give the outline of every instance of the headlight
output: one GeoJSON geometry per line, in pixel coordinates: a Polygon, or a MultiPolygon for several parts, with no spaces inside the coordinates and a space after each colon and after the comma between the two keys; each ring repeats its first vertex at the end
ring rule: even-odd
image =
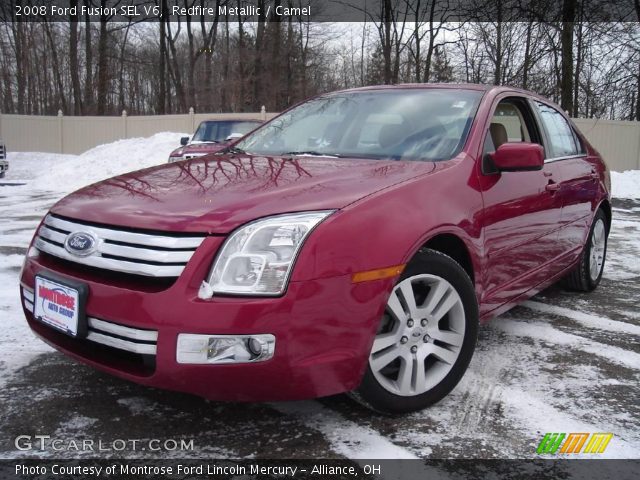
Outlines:
{"type": "Polygon", "coordinates": [[[248,224],[235,231],[224,243],[213,265],[207,281],[202,284],[199,298],[209,298],[214,294],[279,295],[285,290],[289,276],[298,253],[305,240],[314,227],[334,211],[318,211],[283,215],[266,218],[248,224]]]}
{"type": "Polygon", "coordinates": [[[178,161],[183,160],[183,150],[185,150],[181,147],[177,149],[176,149],[170,153],[168,160],[169,164],[170,163],[178,161]]]}

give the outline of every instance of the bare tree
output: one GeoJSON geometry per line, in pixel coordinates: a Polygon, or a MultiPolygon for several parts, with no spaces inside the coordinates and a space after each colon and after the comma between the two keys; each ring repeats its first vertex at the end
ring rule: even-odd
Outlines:
{"type": "MultiPolygon", "coordinates": [[[[528,0],[519,8],[510,0],[466,0],[479,12],[474,21],[458,22],[453,0],[384,0],[364,4],[358,13],[365,22],[356,25],[316,23],[306,17],[291,17],[280,22],[265,17],[267,0],[257,0],[263,8],[261,17],[184,17],[168,20],[168,0],[149,0],[162,14],[157,23],[111,22],[105,15],[100,23],[83,16],[71,15],[66,22],[14,22],[15,4],[26,0],[0,1],[0,106],[5,113],[55,114],[60,107],[67,114],[120,114],[123,108],[133,114],[186,112],[191,105],[199,111],[258,111],[263,104],[270,110],[280,110],[312,95],[341,88],[380,83],[447,81],[505,84],[531,89],[557,101],[574,116],[640,119],[640,22],[597,22],[602,16],[585,0],[564,0],[551,15],[528,0]]],[[[71,5],[99,6],[119,0],[70,0],[71,5]]],[[[282,6],[305,6],[306,0],[279,0],[282,6]]],[[[640,20],[640,0],[634,0],[635,19],[640,20]]],[[[208,0],[185,0],[185,5],[197,6],[208,0]]],[[[210,1],[218,6],[227,0],[210,1]]]]}
{"type": "Polygon", "coordinates": [[[573,53],[574,33],[574,25],[576,17],[576,0],[563,0],[561,38],[561,45],[562,59],[560,88],[561,94],[560,106],[567,112],[573,112],[573,93],[574,71],[573,53]]]}

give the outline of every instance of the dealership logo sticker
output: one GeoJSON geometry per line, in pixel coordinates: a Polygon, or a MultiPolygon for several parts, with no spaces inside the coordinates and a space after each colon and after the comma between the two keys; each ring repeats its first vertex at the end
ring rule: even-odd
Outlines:
{"type": "Polygon", "coordinates": [[[39,320],[72,336],[76,336],[78,332],[79,306],[79,293],[76,289],[69,287],[47,278],[36,276],[35,281],[34,317],[39,320]]]}
{"type": "Polygon", "coordinates": [[[600,454],[604,452],[613,436],[613,433],[568,433],[546,433],[537,448],[536,453],[541,454],[576,454],[580,453],[587,454],[600,454]]]}
{"type": "Polygon", "coordinates": [[[79,231],[81,232],[74,232],[68,235],[64,244],[65,249],[70,253],[77,256],[87,256],[92,254],[95,250],[98,242],[97,237],[92,233],[79,231]]]}

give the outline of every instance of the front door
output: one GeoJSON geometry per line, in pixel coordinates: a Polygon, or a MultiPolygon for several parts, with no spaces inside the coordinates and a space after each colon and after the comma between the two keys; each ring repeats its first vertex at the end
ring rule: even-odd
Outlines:
{"type": "Polygon", "coordinates": [[[561,175],[559,163],[546,163],[541,171],[498,172],[492,169],[488,155],[505,142],[530,142],[542,144],[542,134],[527,100],[519,97],[509,97],[500,101],[495,108],[485,139],[481,181],[484,206],[483,223],[484,227],[485,263],[483,285],[483,313],[490,311],[538,284],[549,276],[553,260],[562,253],[558,237],[561,215],[561,175]]]}

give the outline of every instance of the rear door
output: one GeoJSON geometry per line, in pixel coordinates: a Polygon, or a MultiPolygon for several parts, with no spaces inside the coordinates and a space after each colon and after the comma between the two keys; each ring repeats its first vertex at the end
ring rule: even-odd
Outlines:
{"type": "Polygon", "coordinates": [[[484,217],[485,271],[483,301],[486,311],[491,310],[538,284],[550,275],[549,269],[553,269],[553,261],[561,252],[558,235],[561,218],[560,183],[561,174],[559,165],[553,162],[545,163],[544,168],[538,171],[497,172],[492,166],[489,155],[502,143],[523,142],[539,143],[544,146],[543,135],[527,98],[510,96],[499,101],[495,107],[485,138],[483,157],[482,193],[484,202],[484,217]]]}
{"type": "Polygon", "coordinates": [[[563,253],[567,255],[559,262],[559,266],[568,266],[580,252],[589,231],[592,214],[598,194],[598,175],[595,162],[587,156],[586,151],[578,135],[566,117],[554,107],[539,101],[534,102],[547,139],[551,156],[546,160],[546,164],[558,166],[561,187],[559,197],[562,203],[561,228],[559,232],[559,240],[563,253]]]}

